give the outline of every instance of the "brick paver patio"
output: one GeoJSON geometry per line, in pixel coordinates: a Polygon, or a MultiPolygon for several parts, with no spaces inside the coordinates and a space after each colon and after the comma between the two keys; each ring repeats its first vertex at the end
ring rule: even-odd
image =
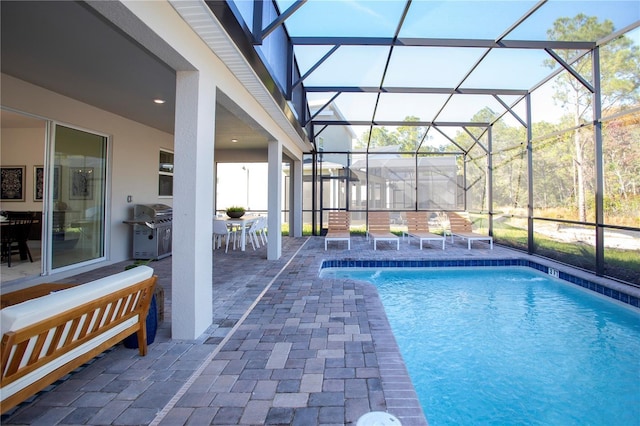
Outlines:
{"type": "MultiPolygon", "coordinates": [[[[354,425],[360,416],[372,411],[386,411],[398,417],[404,426],[427,425],[374,286],[365,283],[318,278],[321,261],[333,259],[417,259],[487,257],[495,258],[524,257],[519,253],[497,246],[491,251],[485,243],[476,243],[470,252],[463,241],[447,242],[446,251],[432,244],[419,251],[418,244],[402,241],[399,252],[394,245],[380,244],[377,250],[363,237],[352,237],[352,249],[348,251],[345,244],[331,244],[325,252],[323,237],[283,238],[282,259],[267,262],[265,249],[214,253],[213,317],[211,327],[195,341],[170,340],[171,301],[171,257],[151,263],[165,292],[164,319],[146,357],[140,357],[137,350],[118,345],[50,389],[2,417],[2,424],[13,425],[148,425],[201,425],[205,424],[228,425],[354,425]]],[[[121,271],[128,261],[64,280],[68,282],[86,282],[105,275],[121,271]]]]}

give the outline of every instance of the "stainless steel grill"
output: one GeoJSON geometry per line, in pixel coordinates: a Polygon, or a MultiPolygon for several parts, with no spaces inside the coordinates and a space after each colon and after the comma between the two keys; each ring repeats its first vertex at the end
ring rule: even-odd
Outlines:
{"type": "Polygon", "coordinates": [[[172,207],[162,204],[139,204],[134,206],[133,219],[124,222],[133,226],[133,259],[150,259],[157,260],[171,255],[172,247],[172,207]]]}

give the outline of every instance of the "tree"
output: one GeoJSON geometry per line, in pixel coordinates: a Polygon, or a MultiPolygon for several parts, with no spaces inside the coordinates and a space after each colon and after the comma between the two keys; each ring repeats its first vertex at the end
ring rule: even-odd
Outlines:
{"type": "MultiPolygon", "coordinates": [[[[426,130],[424,126],[407,125],[397,127],[395,131],[390,131],[385,127],[375,127],[370,131],[364,132],[359,139],[356,145],[357,148],[365,148],[368,146],[372,148],[378,147],[398,145],[398,152],[415,152],[424,137],[426,130]]],[[[421,121],[418,117],[412,116],[407,116],[403,121],[408,123],[421,121]]]]}
{"type": "Polygon", "coordinates": [[[366,149],[369,147],[375,147],[397,145],[397,135],[390,133],[388,129],[384,127],[373,127],[370,131],[364,132],[358,140],[356,148],[366,149]]]}
{"type": "MultiPolygon", "coordinates": [[[[401,146],[401,151],[411,152],[416,151],[418,147],[422,142],[425,136],[426,130],[424,126],[406,125],[408,126],[400,126],[397,128],[398,140],[401,146]]],[[[403,120],[406,122],[418,122],[419,118],[415,116],[408,116],[403,120]]]]}
{"type": "Polygon", "coordinates": [[[621,225],[640,226],[640,218],[637,213],[640,209],[640,114],[635,113],[622,116],[608,121],[603,125],[604,143],[603,149],[606,183],[604,195],[605,211],[605,219],[610,223],[621,225]]]}
{"type": "MultiPolygon", "coordinates": [[[[625,104],[637,104],[639,96],[638,89],[640,85],[640,56],[638,47],[633,45],[631,40],[623,36],[603,45],[600,52],[601,102],[603,111],[625,104]]],[[[613,33],[614,27],[611,21],[598,22],[597,17],[589,17],[583,14],[579,14],[572,18],[565,17],[557,19],[547,33],[549,40],[591,41],[600,39],[613,33]]],[[[572,109],[573,125],[576,127],[590,120],[585,118],[592,110],[592,95],[582,84],[569,73],[562,73],[555,81],[556,92],[554,99],[562,105],[572,109]]],[[[585,172],[586,167],[584,150],[590,136],[584,137],[583,132],[574,131],[574,162],[577,206],[580,221],[586,221],[585,172]]],[[[588,81],[593,81],[594,77],[590,60],[584,58],[572,64],[573,68],[588,81]]],[[[582,52],[567,49],[556,53],[565,61],[568,62],[582,52]]],[[[555,61],[548,60],[544,63],[550,67],[555,67],[555,61]]]]}
{"type": "MultiPolygon", "coordinates": [[[[465,187],[467,203],[468,208],[476,210],[482,210],[493,207],[487,205],[487,195],[488,151],[488,136],[485,127],[470,127],[463,130],[459,130],[454,138],[455,143],[444,151],[458,151],[461,149],[466,152],[464,158],[459,158],[460,161],[464,160],[466,167],[460,164],[459,173],[466,170],[465,183],[465,187]]],[[[489,107],[485,107],[480,110],[471,118],[471,122],[486,123],[492,122],[498,115],[489,107]]],[[[493,135],[495,141],[496,134],[501,132],[495,132],[493,135]]],[[[501,123],[496,126],[502,127],[501,123]]]]}

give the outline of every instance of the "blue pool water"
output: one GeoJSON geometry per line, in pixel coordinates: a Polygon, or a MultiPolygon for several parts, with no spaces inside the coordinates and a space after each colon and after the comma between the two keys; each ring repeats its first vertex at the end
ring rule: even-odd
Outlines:
{"type": "Polygon", "coordinates": [[[518,268],[391,268],[387,269],[347,268],[324,269],[321,276],[364,280],[376,284],[395,336],[430,425],[640,425],[640,315],[638,311],[530,269],[518,268]]]}

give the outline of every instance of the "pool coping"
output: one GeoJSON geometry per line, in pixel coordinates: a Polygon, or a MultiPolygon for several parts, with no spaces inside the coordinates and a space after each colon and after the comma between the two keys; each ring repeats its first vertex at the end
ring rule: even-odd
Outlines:
{"type": "Polygon", "coordinates": [[[415,268],[456,267],[510,267],[514,266],[531,268],[543,273],[625,304],[640,309],[640,288],[600,277],[590,276],[585,272],[577,271],[568,272],[569,267],[553,264],[546,264],[538,259],[534,260],[521,257],[508,258],[441,259],[399,260],[365,260],[345,259],[323,260],[319,270],[338,267],[345,268],[415,268]]]}

